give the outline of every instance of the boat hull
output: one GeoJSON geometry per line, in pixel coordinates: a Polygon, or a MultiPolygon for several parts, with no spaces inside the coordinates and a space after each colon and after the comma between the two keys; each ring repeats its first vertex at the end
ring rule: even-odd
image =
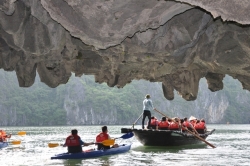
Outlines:
{"type": "Polygon", "coordinates": [[[119,145],[119,147],[115,148],[113,148],[105,150],[95,150],[87,152],[77,153],[66,153],[58,154],[50,158],[53,159],[83,159],[99,157],[108,155],[112,155],[122,153],[124,153],[130,150],[131,146],[131,144],[122,144],[124,145],[119,145]]]}
{"type": "MultiPolygon", "coordinates": [[[[201,143],[202,141],[193,135],[188,133],[184,133],[180,131],[168,130],[152,130],[132,129],[128,129],[128,131],[132,131],[139,142],[146,146],[177,146],[194,144],[201,143]]],[[[206,139],[208,135],[212,134],[215,130],[214,128],[212,131],[207,132],[204,134],[199,134],[199,135],[201,138],[206,139]]],[[[122,131],[124,132],[125,130],[123,127],[122,131]]]]}
{"type": "Polygon", "coordinates": [[[0,149],[4,148],[8,146],[8,143],[6,142],[0,142],[0,149]]]}

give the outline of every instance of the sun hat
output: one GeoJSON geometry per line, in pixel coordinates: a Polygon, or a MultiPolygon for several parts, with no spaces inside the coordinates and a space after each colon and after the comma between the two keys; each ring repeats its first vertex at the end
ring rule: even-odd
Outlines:
{"type": "Polygon", "coordinates": [[[198,119],[193,116],[192,115],[189,119],[189,121],[194,120],[195,120],[198,119]]]}

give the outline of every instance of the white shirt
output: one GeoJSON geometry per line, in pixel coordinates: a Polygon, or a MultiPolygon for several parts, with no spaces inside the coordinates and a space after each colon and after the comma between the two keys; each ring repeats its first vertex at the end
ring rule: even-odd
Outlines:
{"type": "Polygon", "coordinates": [[[143,110],[149,110],[150,111],[154,109],[152,100],[150,99],[146,99],[148,98],[144,99],[143,104],[143,110]]]}

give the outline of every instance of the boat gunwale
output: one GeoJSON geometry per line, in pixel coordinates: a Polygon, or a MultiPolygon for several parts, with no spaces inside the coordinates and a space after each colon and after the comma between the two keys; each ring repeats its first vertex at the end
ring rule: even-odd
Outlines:
{"type": "Polygon", "coordinates": [[[85,159],[99,157],[110,155],[113,155],[127,152],[131,149],[131,145],[133,144],[122,144],[118,146],[120,147],[114,148],[103,150],[97,150],[89,151],[85,151],[78,153],[63,153],[57,154],[51,157],[51,159],[85,159]]]}

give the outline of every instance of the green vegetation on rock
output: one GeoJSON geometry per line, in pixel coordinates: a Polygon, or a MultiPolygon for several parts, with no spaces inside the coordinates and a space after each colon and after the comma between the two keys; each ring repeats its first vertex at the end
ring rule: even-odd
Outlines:
{"type": "MultiPolygon", "coordinates": [[[[108,87],[106,83],[96,84],[93,76],[89,76],[75,77],[73,74],[68,83],[64,85],[60,85],[56,88],[50,88],[39,80],[39,77],[37,77],[34,85],[28,88],[23,88],[19,87],[16,77],[15,72],[6,72],[0,69],[0,125],[17,126],[24,126],[28,125],[32,126],[55,125],[98,125],[107,124],[105,125],[116,124],[120,125],[127,124],[132,124],[139,116],[142,112],[142,102],[146,94],[151,94],[152,99],[155,107],[169,117],[188,117],[192,115],[198,118],[205,118],[208,123],[249,123],[250,113],[248,109],[250,105],[250,95],[248,91],[242,89],[240,83],[228,76],[224,78],[224,89],[217,92],[211,92],[207,89],[206,80],[201,78],[197,100],[193,101],[186,101],[175,93],[175,99],[171,101],[166,100],[162,94],[161,83],[152,83],[143,80],[133,81],[125,86],[124,88],[108,87]]],[[[160,119],[161,115],[153,111],[152,114],[160,119]]],[[[140,124],[141,120],[137,122],[140,124]]]]}

